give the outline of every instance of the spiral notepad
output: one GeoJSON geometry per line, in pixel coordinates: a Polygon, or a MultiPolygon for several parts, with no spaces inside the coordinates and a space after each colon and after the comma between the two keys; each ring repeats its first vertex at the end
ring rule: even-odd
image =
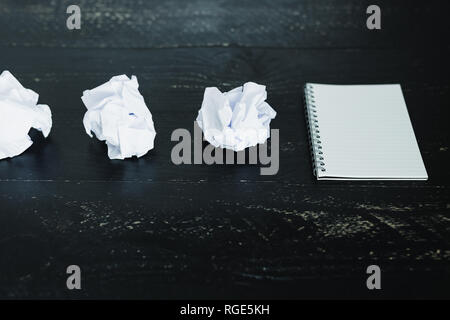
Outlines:
{"type": "Polygon", "coordinates": [[[307,83],[305,87],[305,95],[306,117],[308,122],[313,168],[314,173],[318,180],[427,180],[428,176],[416,140],[400,85],[330,85],[307,83]]]}

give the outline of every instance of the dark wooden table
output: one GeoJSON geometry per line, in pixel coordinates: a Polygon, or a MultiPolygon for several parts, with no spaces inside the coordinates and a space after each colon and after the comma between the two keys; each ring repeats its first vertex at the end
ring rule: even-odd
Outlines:
{"type": "Polygon", "coordinates": [[[40,93],[40,102],[51,105],[54,125],[47,141],[33,132],[34,145],[20,157],[0,161],[0,298],[406,298],[450,298],[449,111],[450,106],[448,9],[443,1],[410,2],[400,1],[377,1],[382,11],[382,30],[370,31],[366,28],[366,9],[370,1],[295,0],[215,1],[117,1],[75,1],[82,9],[82,30],[66,30],[66,8],[72,1],[36,1],[0,0],[0,70],[9,69],[25,86],[40,93]],[[429,176],[428,182],[317,182],[312,174],[302,101],[302,88],[305,82],[344,83],[400,83],[429,176]],[[260,176],[259,165],[173,165],[170,159],[172,130],[180,128],[192,129],[205,87],[214,85],[225,91],[251,80],[268,86],[268,101],[279,114],[270,127],[280,130],[280,170],[275,176],[260,176]],[[156,147],[139,160],[109,161],[105,144],[86,136],[82,123],[85,108],[80,99],[83,90],[92,88],[119,74],[137,75],[141,91],[153,115],[157,132],[156,147]],[[372,263],[382,267],[382,291],[369,291],[366,287],[366,267],[372,263]],[[82,291],[66,290],[66,267],[74,263],[82,268],[82,291]]]}

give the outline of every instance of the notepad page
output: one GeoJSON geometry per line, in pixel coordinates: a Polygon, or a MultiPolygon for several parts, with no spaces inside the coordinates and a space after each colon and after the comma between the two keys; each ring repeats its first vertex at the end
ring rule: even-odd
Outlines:
{"type": "Polygon", "coordinates": [[[428,178],[414,133],[400,85],[333,85],[312,84],[320,131],[320,141],[323,152],[325,171],[318,171],[318,179],[334,179],[351,180],[355,179],[372,180],[424,180],[428,178]]]}

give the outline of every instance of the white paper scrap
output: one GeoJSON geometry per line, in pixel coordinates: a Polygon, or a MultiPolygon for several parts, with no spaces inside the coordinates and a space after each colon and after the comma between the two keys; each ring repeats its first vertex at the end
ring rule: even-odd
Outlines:
{"type": "Polygon", "coordinates": [[[16,156],[22,153],[30,147],[33,142],[28,134],[31,128],[41,131],[46,138],[49,134],[52,126],[52,117],[50,108],[47,105],[37,104],[39,96],[37,93],[29,89],[24,88],[21,84],[10,72],[5,70],[0,74],[0,159],[8,158],[16,156]]]}
{"type": "Polygon", "coordinates": [[[276,112],[265,101],[267,97],[266,87],[252,82],[247,82],[241,87],[236,88],[228,92],[222,93],[217,87],[210,87],[205,89],[203,102],[196,121],[202,130],[206,140],[215,147],[227,148],[236,151],[241,151],[249,147],[264,143],[270,136],[270,121],[275,118],[276,112]]]}
{"type": "Polygon", "coordinates": [[[100,141],[106,141],[108,148],[108,155],[110,159],[124,159],[134,156],[141,157],[154,147],[154,140],[156,135],[152,115],[146,105],[143,97],[138,90],[139,85],[136,76],[129,78],[125,75],[113,76],[108,82],[107,82],[91,90],[87,90],[83,92],[82,100],[88,110],[84,116],[83,123],[87,134],[92,137],[92,131],[100,141]]]}

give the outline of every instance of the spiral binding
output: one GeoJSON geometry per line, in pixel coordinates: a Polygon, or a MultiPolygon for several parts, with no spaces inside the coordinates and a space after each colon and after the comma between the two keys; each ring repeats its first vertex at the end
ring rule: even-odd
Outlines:
{"type": "Polygon", "coordinates": [[[317,177],[319,169],[322,172],[326,172],[324,155],[322,148],[322,143],[320,139],[320,130],[319,121],[317,113],[317,106],[316,108],[313,86],[309,84],[305,84],[305,110],[306,118],[308,123],[308,127],[310,146],[312,158],[313,168],[314,173],[317,177]]]}

